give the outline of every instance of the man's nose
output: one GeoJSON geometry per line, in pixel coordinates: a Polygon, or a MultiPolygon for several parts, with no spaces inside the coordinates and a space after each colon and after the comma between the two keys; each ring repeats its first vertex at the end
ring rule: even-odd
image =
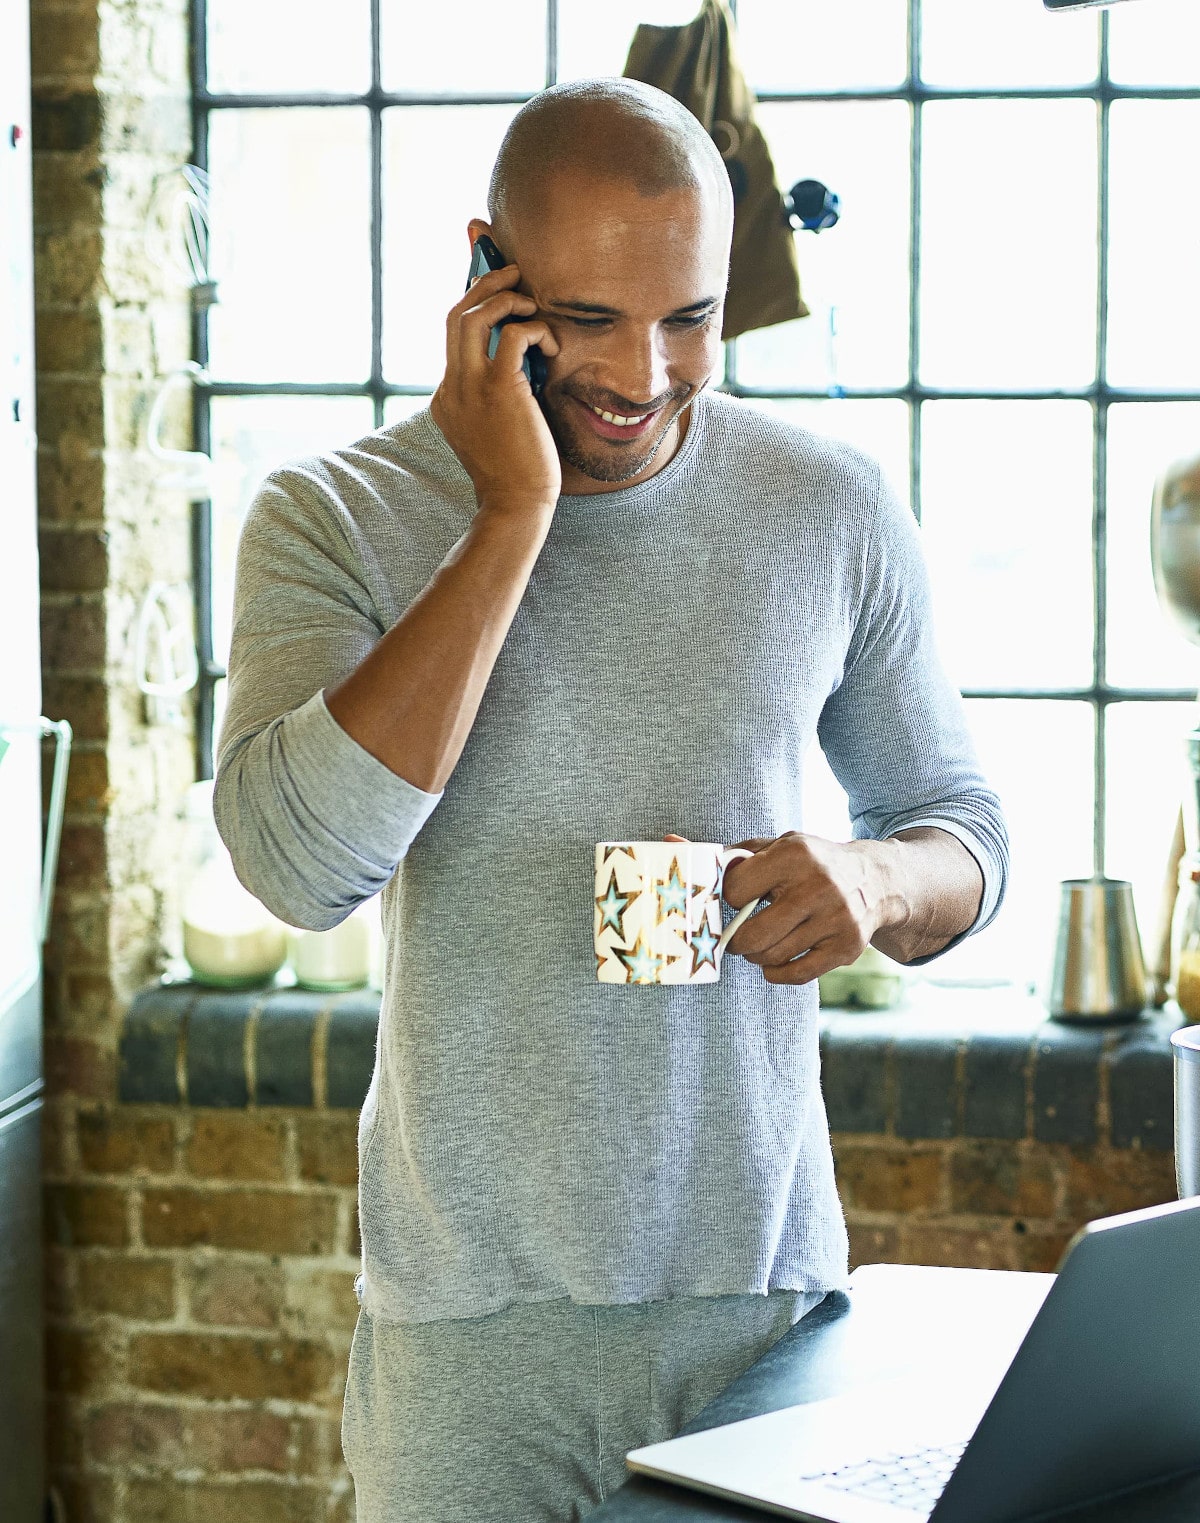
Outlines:
{"type": "Polygon", "coordinates": [[[662,336],[656,328],[626,332],[618,349],[612,356],[613,366],[611,375],[607,378],[611,389],[629,402],[642,403],[660,399],[670,388],[666,350],[662,336]]]}

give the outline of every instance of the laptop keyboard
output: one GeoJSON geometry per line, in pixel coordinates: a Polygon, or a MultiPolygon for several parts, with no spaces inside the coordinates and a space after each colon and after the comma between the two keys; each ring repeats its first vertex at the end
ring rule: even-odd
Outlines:
{"type": "Polygon", "coordinates": [[[965,1442],[925,1448],[906,1454],[892,1453],[842,1466],[836,1469],[806,1474],[800,1479],[820,1482],[829,1487],[916,1510],[932,1506],[944,1488],[966,1446],[965,1442]]]}

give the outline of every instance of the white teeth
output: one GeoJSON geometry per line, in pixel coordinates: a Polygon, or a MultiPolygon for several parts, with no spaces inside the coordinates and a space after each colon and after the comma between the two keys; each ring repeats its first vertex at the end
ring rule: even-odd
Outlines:
{"type": "Polygon", "coordinates": [[[637,416],[627,416],[616,415],[593,406],[591,410],[607,422],[620,426],[630,426],[640,423],[649,415],[645,414],[637,416]]]}

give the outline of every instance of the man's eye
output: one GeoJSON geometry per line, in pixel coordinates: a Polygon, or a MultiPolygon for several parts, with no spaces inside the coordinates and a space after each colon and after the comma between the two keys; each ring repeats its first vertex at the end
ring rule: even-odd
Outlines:
{"type": "Polygon", "coordinates": [[[607,325],[609,320],[603,317],[595,318],[569,317],[567,320],[576,326],[584,328],[598,328],[607,325]]]}
{"type": "Polygon", "coordinates": [[[696,314],[682,315],[669,320],[676,326],[686,328],[698,328],[706,324],[713,315],[711,310],[696,314]]]}

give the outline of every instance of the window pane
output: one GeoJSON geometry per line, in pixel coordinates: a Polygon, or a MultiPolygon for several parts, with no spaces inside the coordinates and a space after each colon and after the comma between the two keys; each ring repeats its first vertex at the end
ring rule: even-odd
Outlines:
{"type": "Polygon", "coordinates": [[[470,257],[467,223],[472,216],[487,217],[487,192],[491,168],[515,106],[447,107],[398,107],[385,113],[383,123],[384,226],[383,231],[383,364],[386,377],[395,384],[436,384],[445,370],[445,315],[464,293],[470,257]]]}
{"type": "Polygon", "coordinates": [[[1059,15],[1048,14],[1041,0],[1003,0],[1002,4],[965,3],[961,0],[922,0],[921,76],[926,83],[943,87],[976,88],[1036,88],[1089,83],[1098,76],[1100,21],[1094,12],[1070,12],[1059,15]]]}
{"type": "Polygon", "coordinates": [[[922,522],[938,620],[940,642],[950,674],[963,687],[1020,687],[1091,686],[1093,627],[1091,538],[1093,459],[1092,410],[1087,404],[1067,402],[948,401],[925,404],[922,409],[922,522]]]}
{"type": "Polygon", "coordinates": [[[810,317],[755,331],[738,341],[738,380],[752,386],[824,390],[837,383],[851,388],[903,385],[908,371],[908,287],[909,107],[903,102],[877,103],[765,104],[757,112],[783,189],[804,178],[820,179],[842,198],[842,218],[834,228],[822,233],[796,235],[802,290],[810,317]],[[831,337],[831,308],[835,314],[836,334],[831,337]]]}
{"type": "Polygon", "coordinates": [[[384,427],[408,419],[429,405],[430,395],[387,396],[384,402],[384,427]]]}
{"type": "Polygon", "coordinates": [[[1044,996],[1049,984],[1061,881],[1092,873],[1093,719],[1091,707],[1083,702],[976,700],[965,705],[985,775],[1000,797],[1010,831],[1012,867],[1007,901],[992,926],[923,969],[931,980],[988,979],[1035,985],[1044,996]]]}
{"type": "Polygon", "coordinates": [[[366,0],[343,0],[336,6],[313,3],[290,7],[286,24],[282,24],[278,0],[207,0],[207,39],[208,87],[215,92],[366,92],[371,76],[369,8],[366,0]]]}
{"type": "Polygon", "coordinates": [[[1107,480],[1107,665],[1109,681],[1121,687],[1195,687],[1200,679],[1200,652],[1181,635],[1158,606],[1153,581],[1149,541],[1153,487],[1158,476],[1174,461],[1200,452],[1200,403],[1171,403],[1113,404],[1108,413],[1107,480]]]}
{"type": "Polygon", "coordinates": [[[1087,100],[932,102],[924,111],[924,182],[922,198],[921,377],[927,384],[949,387],[984,387],[994,390],[1083,386],[1093,381],[1095,368],[1096,192],[1096,106],[1087,100]],[[1025,207],[1013,203],[1022,197],[1034,198],[1025,207]]]}
{"type": "Polygon", "coordinates": [[[561,82],[587,77],[622,76],[632,38],[638,25],[677,26],[690,22],[697,14],[696,0],[609,0],[601,7],[558,0],[558,59],[557,80],[561,82]]]}
{"type": "Polygon", "coordinates": [[[834,841],[849,841],[852,836],[847,797],[818,744],[813,743],[807,752],[804,763],[803,831],[834,841]]]}
{"type": "Polygon", "coordinates": [[[231,622],[236,547],[245,512],[265,476],[285,462],[322,450],[350,444],[373,430],[373,407],[369,398],[349,397],[215,397],[210,400],[214,469],[212,550],[214,654],[219,663],[227,660],[231,622]]]}
{"type": "Polygon", "coordinates": [[[1196,716],[1193,705],[1163,702],[1112,704],[1106,712],[1106,871],[1109,876],[1128,879],[1133,883],[1137,919],[1147,957],[1153,956],[1160,896],[1177,814],[1188,781],[1183,738],[1194,725],[1196,716]]]}
{"type": "Polygon", "coordinates": [[[910,429],[908,404],[902,401],[882,399],[777,400],[754,398],[755,406],[811,431],[843,440],[864,451],[878,461],[896,493],[906,501],[909,494],[910,429]]]}
{"type": "Polygon", "coordinates": [[[334,108],[276,109],[215,111],[210,118],[209,150],[211,183],[212,267],[220,298],[209,314],[210,370],[219,377],[241,380],[334,381],[366,379],[370,369],[370,311],[368,118],[366,110],[334,108]]]}
{"type": "Polygon", "coordinates": [[[858,0],[852,5],[829,4],[806,0],[738,0],[739,57],[749,83],[756,90],[821,91],[896,86],[906,78],[908,70],[907,25],[908,0],[858,0]]]}
{"type": "Polygon", "coordinates": [[[1200,13],[1194,0],[1155,0],[1144,6],[1122,6],[1108,15],[1110,72],[1114,82],[1130,85],[1186,86],[1200,85],[1200,13]]]}
{"type": "Polygon", "coordinates": [[[1200,389],[1200,283],[1197,278],[1200,237],[1200,197],[1184,189],[1181,166],[1194,166],[1200,158],[1200,101],[1117,101],[1111,107],[1108,378],[1116,386],[1152,389],[1200,389]]]}
{"type": "Polygon", "coordinates": [[[381,0],[381,70],[384,89],[397,92],[444,93],[480,93],[535,92],[545,85],[546,0],[457,0],[451,4],[416,5],[409,0],[381,0]]]}

